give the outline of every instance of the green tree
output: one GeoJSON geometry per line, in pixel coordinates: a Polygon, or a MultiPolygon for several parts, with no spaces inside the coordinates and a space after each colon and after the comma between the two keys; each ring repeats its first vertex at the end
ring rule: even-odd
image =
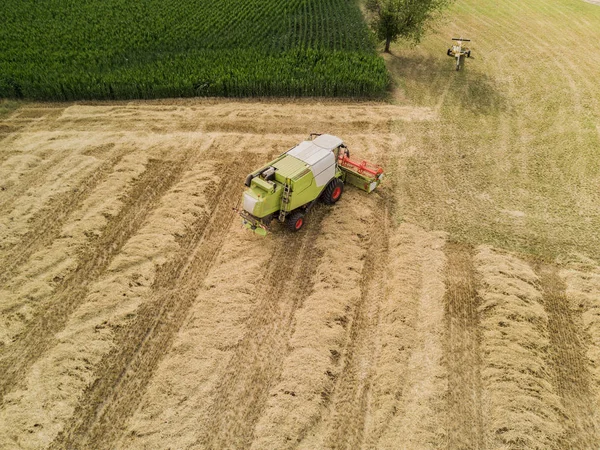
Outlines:
{"type": "Polygon", "coordinates": [[[385,52],[390,52],[390,44],[402,38],[417,44],[433,21],[451,4],[454,0],[367,0],[366,7],[370,17],[370,24],[379,39],[385,42],[385,52]]]}

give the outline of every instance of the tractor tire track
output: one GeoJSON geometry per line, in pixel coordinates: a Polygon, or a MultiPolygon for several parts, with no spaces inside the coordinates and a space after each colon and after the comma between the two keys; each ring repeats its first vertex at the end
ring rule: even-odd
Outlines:
{"type": "Polygon", "coordinates": [[[100,237],[82,250],[77,268],[64,279],[55,292],[52,298],[32,320],[26,329],[8,349],[0,361],[0,403],[6,393],[10,392],[36,360],[53,344],[53,335],[63,329],[73,311],[84,302],[90,286],[109,266],[113,258],[118,254],[125,243],[137,232],[160,199],[179,178],[189,162],[186,154],[179,161],[150,160],[146,170],[137,181],[130,194],[125,200],[120,213],[111,220],[100,237]]]}
{"type": "Polygon", "coordinates": [[[84,393],[71,421],[57,437],[49,448],[112,448],[126,430],[127,419],[132,416],[142,399],[142,395],[163,357],[168,351],[190,308],[195,301],[209,271],[219,253],[234,215],[232,208],[240,197],[243,186],[239,183],[254,161],[250,156],[237,165],[230,164],[223,167],[221,183],[215,187],[209,209],[211,213],[198,219],[192,231],[180,241],[180,249],[175,257],[160,268],[153,286],[154,293],[149,301],[141,306],[131,324],[115,330],[115,350],[107,355],[98,366],[96,380],[84,393]]]}
{"type": "Polygon", "coordinates": [[[594,403],[589,400],[593,398],[592,377],[588,369],[584,343],[573,316],[574,312],[569,308],[565,283],[560,277],[556,267],[538,264],[533,268],[540,280],[542,291],[542,303],[548,315],[548,330],[550,343],[549,354],[549,367],[553,374],[553,383],[563,405],[565,414],[565,432],[558,447],[563,448],[581,449],[592,448],[598,444],[599,435],[593,419],[595,410],[594,403]]]}
{"type": "MultiPolygon", "coordinates": [[[[53,198],[46,207],[33,217],[30,222],[30,230],[21,238],[20,243],[7,250],[4,258],[0,260],[0,265],[5,269],[0,276],[0,284],[5,283],[11,278],[19,267],[26,262],[37,251],[50,245],[55,239],[59,237],[62,229],[71,214],[82,206],[87,197],[109,176],[114,166],[116,166],[127,153],[122,149],[105,161],[86,178],[83,183],[75,188],[53,198]]],[[[39,178],[40,174],[37,170],[30,176],[34,179],[39,178]]],[[[32,186],[28,183],[24,182],[24,186],[32,186]]]]}
{"type": "Polygon", "coordinates": [[[378,348],[378,326],[380,322],[380,311],[386,290],[386,270],[389,247],[388,208],[381,199],[373,214],[374,222],[371,226],[370,240],[367,244],[368,251],[363,267],[361,281],[361,294],[354,308],[354,314],[349,326],[345,348],[343,352],[343,368],[334,388],[331,403],[332,408],[325,438],[325,447],[350,449],[361,448],[366,440],[366,425],[369,414],[370,394],[378,348]]]}
{"type": "Polygon", "coordinates": [[[481,404],[482,387],[481,374],[480,334],[478,308],[480,301],[477,291],[478,282],[474,262],[474,249],[461,244],[449,242],[445,247],[445,253],[447,258],[446,291],[444,298],[445,332],[445,358],[448,374],[447,417],[448,442],[449,448],[474,449],[483,448],[483,428],[481,404]]]}
{"type": "Polygon", "coordinates": [[[291,235],[288,231],[276,237],[280,240],[262,279],[258,284],[257,306],[247,322],[247,331],[243,339],[239,342],[215,392],[215,396],[210,407],[207,421],[197,442],[202,448],[249,448],[253,440],[254,429],[266,406],[270,390],[278,381],[288,349],[288,342],[293,332],[293,320],[296,311],[311,292],[320,254],[314,247],[320,232],[320,225],[326,209],[318,205],[310,215],[306,231],[291,235]]]}

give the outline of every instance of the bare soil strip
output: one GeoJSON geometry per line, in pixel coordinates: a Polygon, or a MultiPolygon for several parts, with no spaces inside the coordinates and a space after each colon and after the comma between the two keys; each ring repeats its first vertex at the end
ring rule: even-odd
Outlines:
{"type": "Polygon", "coordinates": [[[10,348],[0,361],[0,398],[13,389],[31,365],[52,345],[53,335],[63,328],[71,314],[86,297],[90,283],[98,278],[105,270],[127,241],[138,230],[163,194],[176,182],[182,171],[189,162],[185,155],[180,161],[169,161],[151,160],[148,164],[147,169],[137,182],[120,213],[110,221],[102,235],[81,252],[78,268],[64,279],[50,302],[35,316],[26,330],[10,348]]]}
{"type": "Polygon", "coordinates": [[[160,361],[171,345],[209,271],[219,252],[227,233],[228,225],[234,216],[232,209],[242,191],[237,180],[250,170],[253,160],[252,156],[240,159],[238,164],[229,164],[223,168],[223,177],[220,185],[216,186],[210,214],[200,218],[192,228],[192,232],[185,236],[180,244],[181,248],[174,259],[162,266],[153,286],[155,293],[151,300],[141,306],[130,326],[115,330],[115,350],[107,355],[98,367],[96,381],[84,393],[71,421],[57,437],[50,448],[112,448],[125,430],[126,422],[136,409],[146,388],[160,361]]]}
{"type": "MultiPolygon", "coordinates": [[[[20,243],[5,251],[5,257],[0,260],[0,265],[5,269],[0,275],[0,285],[12,277],[16,268],[25,263],[39,249],[49,246],[59,235],[71,213],[80,209],[84,201],[95,189],[101,183],[106,179],[113,169],[125,155],[125,151],[119,151],[107,159],[75,188],[53,198],[43,210],[36,214],[29,221],[29,231],[21,238],[20,243]]],[[[32,175],[39,177],[38,172],[32,175]]]]}
{"type": "Polygon", "coordinates": [[[478,311],[480,300],[477,294],[478,282],[473,261],[474,250],[470,247],[456,243],[447,243],[445,249],[447,259],[446,280],[446,293],[444,297],[446,334],[445,343],[445,361],[448,371],[447,424],[449,448],[474,449],[483,448],[483,419],[481,411],[481,372],[480,335],[478,311]]]}
{"type": "Polygon", "coordinates": [[[484,419],[484,448],[524,449],[555,448],[564,432],[563,421],[564,414],[560,398],[552,382],[552,371],[547,360],[547,354],[551,347],[550,334],[548,330],[548,315],[541,304],[543,300],[539,287],[539,280],[527,262],[487,247],[480,247],[475,257],[475,266],[482,279],[480,291],[481,303],[479,310],[482,333],[481,351],[482,357],[482,415],[484,419]]]}
{"type": "Polygon", "coordinates": [[[598,435],[593,418],[595,406],[589,399],[593,397],[591,386],[591,375],[588,368],[585,353],[585,349],[576,324],[579,320],[574,317],[578,312],[570,309],[564,281],[560,278],[556,267],[544,265],[537,265],[533,268],[540,279],[542,290],[542,303],[548,315],[548,330],[550,342],[549,355],[549,366],[553,373],[553,383],[558,394],[561,398],[564,414],[565,435],[560,439],[559,444],[561,448],[581,449],[592,448],[598,443],[598,435]]]}
{"type": "MultiPolygon", "coordinates": [[[[589,374],[589,379],[586,392],[576,388],[583,385],[576,385],[573,393],[569,393],[572,398],[572,403],[566,405],[569,416],[572,420],[571,427],[576,429],[584,425],[588,427],[582,432],[582,436],[588,438],[578,448],[591,448],[600,441],[600,304],[598,300],[600,289],[600,267],[591,267],[584,271],[569,269],[562,270],[559,274],[561,282],[557,283],[562,288],[561,284],[564,283],[564,295],[569,312],[566,316],[571,318],[579,340],[581,347],[573,349],[572,353],[581,358],[581,362],[585,365],[581,372],[589,374]],[[585,403],[579,405],[582,411],[572,411],[568,408],[577,406],[577,399],[585,403]],[[583,398],[576,397],[584,392],[588,394],[583,398]]],[[[571,375],[574,382],[579,379],[575,376],[571,375]]],[[[570,387],[567,383],[566,387],[570,387]]]]}
{"type": "Polygon", "coordinates": [[[368,249],[359,283],[361,293],[353,307],[353,316],[349,324],[345,347],[342,352],[343,359],[341,372],[333,391],[328,431],[323,444],[328,448],[360,448],[365,438],[365,421],[369,411],[370,392],[377,350],[381,305],[385,300],[386,269],[389,244],[388,210],[383,200],[374,205],[373,219],[370,225],[369,238],[366,243],[368,249]]]}
{"type": "Polygon", "coordinates": [[[252,444],[254,428],[265,407],[270,389],[275,385],[281,372],[283,361],[287,353],[292,321],[296,311],[313,289],[313,278],[321,253],[314,247],[320,232],[320,225],[327,208],[318,206],[312,211],[305,231],[294,235],[284,234],[265,270],[264,279],[258,284],[257,297],[257,306],[247,321],[247,333],[236,346],[235,352],[224,371],[208,410],[208,421],[200,426],[197,445],[207,448],[247,448],[252,444]]]}

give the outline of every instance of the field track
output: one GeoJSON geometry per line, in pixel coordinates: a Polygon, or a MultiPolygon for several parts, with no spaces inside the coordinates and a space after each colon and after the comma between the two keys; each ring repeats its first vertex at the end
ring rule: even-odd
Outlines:
{"type": "Polygon", "coordinates": [[[399,82],[392,104],[308,99],[293,101],[175,100],[62,104],[24,103],[0,122],[0,448],[13,449],[386,449],[588,449],[600,447],[600,279],[599,198],[600,98],[599,76],[600,8],[582,1],[458,2],[445,22],[416,49],[395,48],[385,61],[399,82]],[[294,145],[312,132],[328,132],[342,137],[356,156],[383,165],[388,180],[370,196],[348,186],[338,205],[314,207],[303,230],[293,235],[278,225],[265,239],[245,231],[233,209],[239,202],[246,173],[294,145]],[[473,39],[474,58],[457,74],[444,54],[449,35],[463,32],[473,39]],[[528,59],[510,57],[527,42],[528,59]]]}

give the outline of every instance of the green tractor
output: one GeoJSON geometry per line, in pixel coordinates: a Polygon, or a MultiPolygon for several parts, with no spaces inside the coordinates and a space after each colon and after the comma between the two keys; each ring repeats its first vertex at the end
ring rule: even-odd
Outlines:
{"type": "Polygon", "coordinates": [[[359,163],[350,159],[350,153],[342,140],[333,135],[312,133],[309,138],[247,176],[245,183],[247,188],[242,197],[242,209],[238,210],[246,227],[263,236],[267,234],[271,222],[276,219],[285,224],[292,231],[299,231],[305,223],[305,217],[317,200],[331,205],[340,200],[346,183],[370,193],[377,187],[383,178],[383,170],[364,161],[359,163]]]}

